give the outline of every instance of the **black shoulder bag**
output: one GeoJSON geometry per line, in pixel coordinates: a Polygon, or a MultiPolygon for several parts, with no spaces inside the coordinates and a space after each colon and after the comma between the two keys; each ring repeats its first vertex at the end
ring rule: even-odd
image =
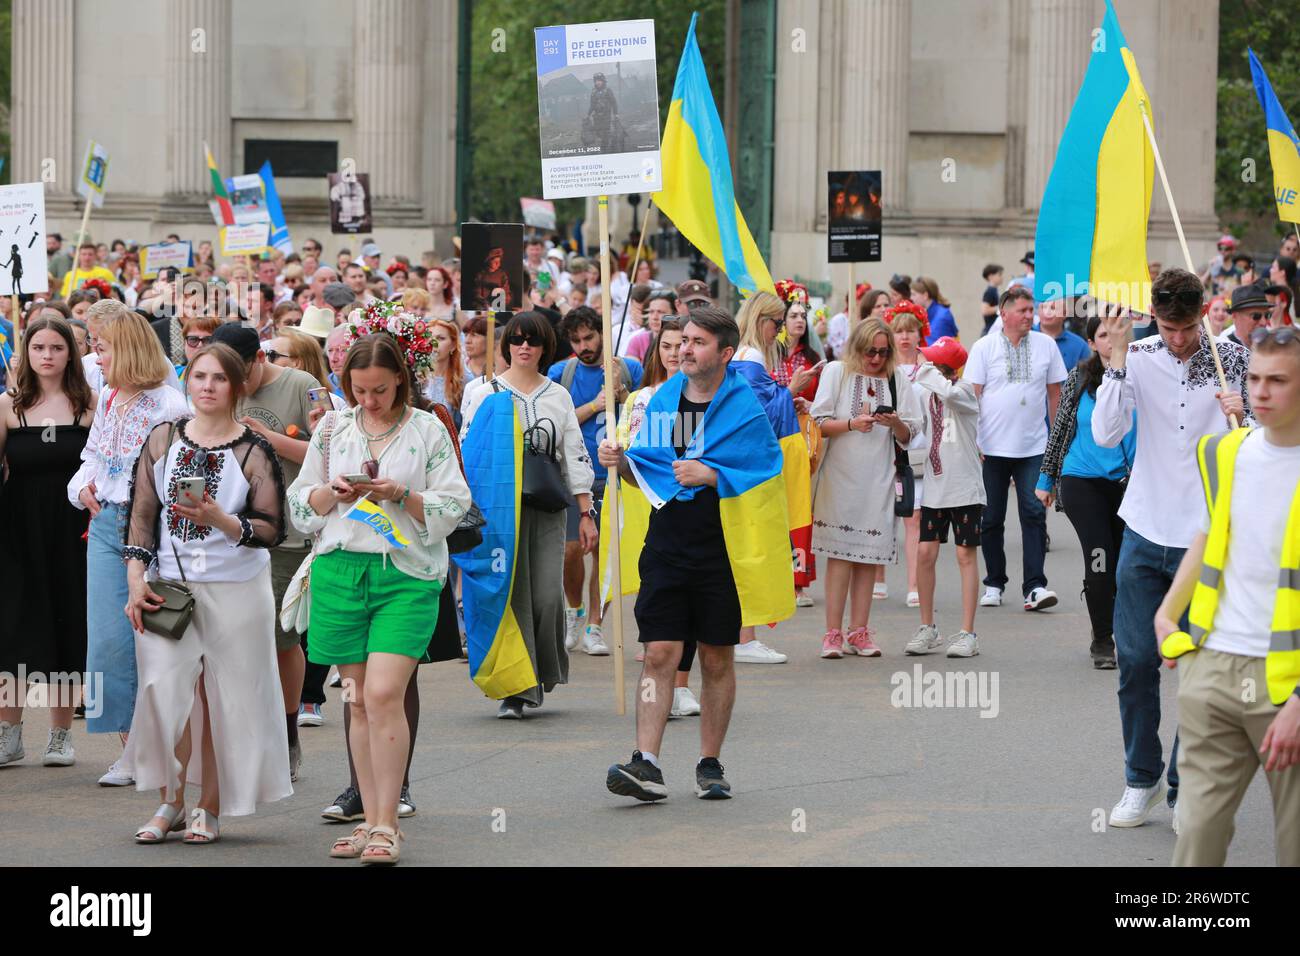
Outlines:
{"type": "MultiPolygon", "coordinates": [[[[894,445],[895,471],[895,491],[894,514],[899,517],[911,517],[915,510],[915,480],[907,449],[899,445],[891,430],[891,439],[894,445]]],[[[895,414],[898,414],[898,398],[895,377],[891,374],[888,380],[888,387],[895,414]]]]}
{"type": "MultiPolygon", "coordinates": [[[[523,431],[523,458],[521,498],[523,504],[544,512],[553,513],[565,510],[573,499],[564,480],[557,453],[557,440],[554,422],[548,418],[540,418],[536,423],[523,431]]],[[[499,386],[493,381],[494,391],[499,391],[499,386]]]]}
{"type": "MultiPolygon", "coordinates": [[[[194,613],[195,599],[184,575],[183,565],[176,550],[174,542],[168,533],[168,541],[171,546],[182,579],[180,583],[160,578],[148,585],[152,591],[163,598],[163,603],[156,609],[143,611],[142,616],[143,627],[152,633],[175,640],[182,640],[194,613]]],[[[166,451],[169,455],[177,424],[173,422],[169,428],[166,451]]]]}

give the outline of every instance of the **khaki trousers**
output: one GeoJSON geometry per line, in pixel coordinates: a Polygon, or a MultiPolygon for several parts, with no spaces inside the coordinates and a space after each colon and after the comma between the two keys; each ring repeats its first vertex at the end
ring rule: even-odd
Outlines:
{"type": "MultiPolygon", "coordinates": [[[[1174,866],[1223,866],[1235,828],[1234,816],[1250,783],[1266,758],[1259,751],[1267,729],[1280,709],[1269,701],[1263,658],[1251,658],[1202,648],[1179,658],[1178,720],[1181,739],[1178,766],[1180,781],[1177,811],[1180,830],[1173,858],[1174,866]]],[[[1300,866],[1300,764],[1265,774],[1273,798],[1277,864],[1283,866],[1300,866]]]]}

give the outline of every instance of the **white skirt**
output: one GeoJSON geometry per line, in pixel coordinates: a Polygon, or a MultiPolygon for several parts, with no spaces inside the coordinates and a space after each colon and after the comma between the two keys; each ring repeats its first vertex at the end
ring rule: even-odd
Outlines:
{"type": "Polygon", "coordinates": [[[202,709],[196,686],[202,673],[207,699],[223,817],[253,814],[258,802],[272,802],[291,796],[287,737],[275,647],[273,599],[269,565],[248,581],[232,583],[191,583],[196,609],[186,634],[178,641],[146,632],[136,632],[138,694],[125,760],[134,770],[138,790],[174,789],[180,782],[180,764],[174,753],[188,722],[191,727],[192,754],[186,776],[189,783],[200,784],[204,775],[202,709]]]}

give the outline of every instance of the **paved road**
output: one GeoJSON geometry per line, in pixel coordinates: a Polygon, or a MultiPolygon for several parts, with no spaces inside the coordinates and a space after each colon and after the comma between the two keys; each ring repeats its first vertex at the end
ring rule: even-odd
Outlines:
{"type": "MultiPolygon", "coordinates": [[[[902,603],[906,583],[901,566],[890,569],[890,598],[872,611],[885,657],[820,661],[821,600],[762,638],[791,656],[786,666],[740,665],[738,702],[723,760],[737,797],[725,802],[701,802],[692,796],[698,720],[670,721],[662,757],[671,796],[664,804],[644,805],[612,796],[604,788],[605,769],[633,749],[633,716],[614,716],[611,658],[575,658],[569,683],[521,722],[497,721],[494,704],[480,697],[460,663],[428,665],[419,672],[424,709],[412,779],[418,815],[404,822],[410,864],[920,864],[1166,865],[1175,843],[1164,808],[1141,829],[1093,831],[1095,816],[1109,810],[1123,789],[1122,758],[1114,672],[1094,672],[1087,658],[1088,623],[1078,594],[1082,559],[1069,524],[1053,513],[1048,573],[1063,602],[1050,612],[1030,614],[1015,606],[981,610],[977,623],[983,653],[972,660],[922,659],[925,672],[975,671],[998,685],[997,717],[981,718],[978,710],[891,707],[891,676],[918,665],[901,652],[918,619],[902,603]]],[[[74,731],[79,763],[71,769],[43,769],[32,755],[45,740],[46,714],[30,712],[26,764],[0,768],[0,858],[9,864],[116,865],[352,865],[326,859],[329,842],[344,831],[317,816],[347,782],[337,691],[332,691],[324,728],[302,730],[306,760],[296,795],[249,818],[223,820],[223,840],[209,848],[139,847],[129,837],[156,807],[156,796],[94,786],[115,753],[117,740],[74,731]]],[[[1242,804],[1230,864],[1272,864],[1272,828],[1267,789],[1258,776],[1242,804]]],[[[949,633],[958,629],[955,560],[947,552],[940,592],[940,624],[949,633]]],[[[1175,681],[1166,677],[1164,702],[1173,711],[1175,681]]],[[[629,701],[636,672],[629,653],[629,701]]]]}

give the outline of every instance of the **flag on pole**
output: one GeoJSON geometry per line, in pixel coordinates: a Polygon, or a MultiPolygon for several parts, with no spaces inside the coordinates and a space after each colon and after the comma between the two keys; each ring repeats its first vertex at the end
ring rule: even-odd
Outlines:
{"type": "Polygon", "coordinates": [[[263,182],[267,209],[270,218],[271,228],[268,244],[278,249],[287,255],[294,251],[286,221],[279,198],[270,161],[266,160],[258,172],[263,182]]]}
{"type": "Polygon", "coordinates": [[[1142,109],[1150,114],[1148,97],[1111,3],[1107,0],[1106,10],[1081,87],[1060,140],[1056,157],[1040,204],[1035,243],[1035,298],[1040,302],[1084,294],[1149,313],[1150,287],[1146,241],[1154,174],[1154,154],[1144,129],[1142,109]]]}
{"type": "Polygon", "coordinates": [[[773,281],[735,199],[728,148],[696,38],[695,28],[698,14],[693,14],[679,65],[662,142],[663,189],[654,195],[654,202],[688,240],[724,271],[730,280],[744,292],[775,291],[773,281]]]}
{"type": "Polygon", "coordinates": [[[225,185],[209,147],[205,142],[204,147],[216,205],[221,217],[219,225],[228,226],[235,224],[233,209],[225,185]]]}
{"type": "Polygon", "coordinates": [[[1300,217],[1300,139],[1282,107],[1261,64],[1252,49],[1248,48],[1249,61],[1255,90],[1265,114],[1277,210],[1280,220],[1296,223],[1300,217]]]}
{"type": "Polygon", "coordinates": [[[367,525],[373,529],[392,545],[398,548],[404,548],[411,543],[396,527],[387,513],[378,505],[366,498],[361,498],[344,516],[367,525]]]}

